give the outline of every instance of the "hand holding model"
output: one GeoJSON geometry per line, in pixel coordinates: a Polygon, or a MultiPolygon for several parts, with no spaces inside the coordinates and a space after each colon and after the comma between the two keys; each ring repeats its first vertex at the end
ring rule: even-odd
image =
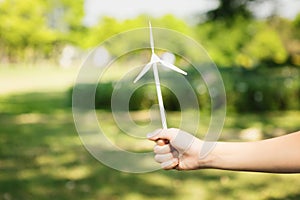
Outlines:
{"type": "Polygon", "coordinates": [[[274,173],[300,173],[300,131],[286,135],[264,140],[252,142],[217,142],[210,152],[204,157],[200,156],[202,148],[205,142],[182,130],[172,128],[170,129],[160,129],[148,134],[148,139],[158,143],[154,146],[155,160],[162,165],[160,166],[164,169],[191,170],[207,168],[211,168],[228,170],[247,171],[269,172],[274,173]]]}

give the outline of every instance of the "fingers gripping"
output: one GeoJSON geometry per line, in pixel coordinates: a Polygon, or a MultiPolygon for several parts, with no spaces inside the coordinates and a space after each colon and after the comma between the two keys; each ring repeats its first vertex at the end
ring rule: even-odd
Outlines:
{"type": "Polygon", "coordinates": [[[174,158],[165,162],[161,163],[161,167],[166,170],[168,170],[176,168],[178,166],[179,162],[178,158],[174,158]]]}
{"type": "Polygon", "coordinates": [[[167,145],[162,145],[164,146],[159,145],[155,145],[154,148],[154,153],[157,154],[163,154],[170,153],[171,151],[171,147],[168,143],[167,145]]]}
{"type": "Polygon", "coordinates": [[[156,154],[154,158],[156,162],[157,161],[159,163],[163,163],[173,159],[173,155],[172,153],[169,153],[165,154],[156,154]]]}
{"type": "Polygon", "coordinates": [[[157,130],[154,132],[147,135],[149,139],[156,142],[156,144],[154,148],[155,158],[156,161],[161,164],[162,169],[179,169],[181,157],[191,146],[195,140],[194,136],[186,132],[182,131],[178,129],[174,129],[170,128],[172,129],[161,129],[157,130]]]}

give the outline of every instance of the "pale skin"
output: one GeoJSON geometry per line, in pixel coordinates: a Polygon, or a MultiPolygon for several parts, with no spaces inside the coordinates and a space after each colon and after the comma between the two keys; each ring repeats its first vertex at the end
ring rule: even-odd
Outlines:
{"type": "Polygon", "coordinates": [[[269,139],[251,142],[216,142],[216,144],[208,154],[204,157],[200,157],[201,150],[204,143],[204,141],[199,139],[188,133],[178,129],[170,128],[172,129],[161,129],[149,134],[148,135],[148,139],[157,143],[154,147],[155,159],[161,166],[164,169],[191,170],[209,168],[217,169],[241,171],[266,172],[273,173],[300,173],[300,131],[292,133],[282,136],[269,139]]]}

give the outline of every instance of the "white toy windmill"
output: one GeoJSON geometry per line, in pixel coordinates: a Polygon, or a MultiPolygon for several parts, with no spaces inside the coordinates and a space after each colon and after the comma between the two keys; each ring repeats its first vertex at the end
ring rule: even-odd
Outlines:
{"type": "Polygon", "coordinates": [[[153,68],[153,70],[156,88],[159,106],[162,124],[163,129],[167,129],[167,125],[166,120],[165,111],[163,103],[162,95],[160,85],[159,75],[158,74],[157,63],[159,63],[163,66],[173,70],[182,74],[187,75],[187,73],[172,64],[162,60],[155,54],[154,49],[154,44],[152,31],[152,27],[150,22],[149,21],[150,37],[150,42],[152,53],[151,59],[149,63],[146,65],[138,75],[134,81],[135,84],[152,66],[153,68]]]}

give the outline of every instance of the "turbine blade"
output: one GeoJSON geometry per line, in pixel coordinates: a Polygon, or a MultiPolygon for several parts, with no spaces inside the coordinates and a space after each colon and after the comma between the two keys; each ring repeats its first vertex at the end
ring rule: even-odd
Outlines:
{"type": "Polygon", "coordinates": [[[160,61],[162,65],[173,70],[182,74],[186,75],[188,74],[184,71],[180,69],[174,65],[170,63],[165,62],[165,61],[162,60],[160,61]]]}
{"type": "Polygon", "coordinates": [[[152,52],[153,54],[154,52],[154,43],[152,29],[151,23],[149,20],[149,24],[150,36],[150,44],[152,52]]]}
{"type": "Polygon", "coordinates": [[[135,83],[150,69],[153,63],[151,62],[147,64],[138,75],[135,79],[134,82],[135,83]]]}

